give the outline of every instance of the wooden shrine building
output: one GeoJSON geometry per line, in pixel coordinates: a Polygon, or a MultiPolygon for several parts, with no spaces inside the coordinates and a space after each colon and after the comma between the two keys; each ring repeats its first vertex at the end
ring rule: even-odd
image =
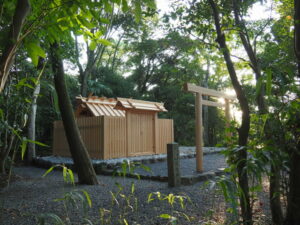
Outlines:
{"type": "MultiPolygon", "coordinates": [[[[87,148],[91,158],[102,159],[119,158],[124,157],[144,155],[161,154],[166,153],[166,147],[167,143],[173,142],[173,120],[169,119],[159,119],[157,113],[167,111],[164,107],[163,103],[151,102],[139,100],[122,98],[108,98],[92,96],[87,98],[81,97],[77,97],[77,108],[75,112],[76,120],[78,125],[84,142],[87,148]]],[[[69,148],[66,139],[62,121],[54,121],[53,154],[59,156],[70,156],[69,148]]]]}

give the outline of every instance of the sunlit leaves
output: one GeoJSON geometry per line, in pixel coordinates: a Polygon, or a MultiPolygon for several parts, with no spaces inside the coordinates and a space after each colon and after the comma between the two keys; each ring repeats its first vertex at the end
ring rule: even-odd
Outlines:
{"type": "Polygon", "coordinates": [[[29,56],[31,59],[34,66],[36,66],[38,65],[38,61],[39,57],[45,58],[46,56],[46,54],[44,50],[42,49],[37,41],[31,41],[29,42],[25,42],[25,47],[27,51],[29,56]]]}

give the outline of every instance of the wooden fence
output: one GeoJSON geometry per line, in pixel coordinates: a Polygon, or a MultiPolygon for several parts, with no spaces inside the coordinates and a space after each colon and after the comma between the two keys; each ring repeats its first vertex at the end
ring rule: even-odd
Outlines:
{"type": "MultiPolygon", "coordinates": [[[[76,119],[81,135],[91,157],[91,158],[104,159],[116,158],[132,156],[156,154],[161,154],[166,153],[166,144],[174,141],[173,132],[173,120],[167,119],[155,119],[151,121],[140,119],[138,124],[132,124],[124,117],[116,117],[101,116],[97,117],[84,117],[76,119]]],[[[69,148],[67,143],[62,121],[54,121],[53,153],[54,155],[63,156],[70,156],[69,148]]]]}

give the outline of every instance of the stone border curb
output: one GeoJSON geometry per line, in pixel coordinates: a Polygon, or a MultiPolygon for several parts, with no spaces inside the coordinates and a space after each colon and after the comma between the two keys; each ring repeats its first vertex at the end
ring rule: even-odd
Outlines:
{"type": "MultiPolygon", "coordinates": [[[[162,162],[167,160],[166,154],[162,154],[160,155],[156,155],[140,157],[122,158],[118,159],[106,160],[93,160],[93,164],[96,174],[101,175],[114,176],[123,176],[116,173],[120,173],[119,169],[124,161],[125,160],[129,160],[134,163],[149,164],[158,162],[162,162]]],[[[33,162],[35,166],[48,169],[52,166],[59,164],[63,164],[74,171],[73,160],[66,157],[59,157],[49,156],[47,157],[36,157],[33,162]]],[[[215,171],[208,171],[200,174],[184,176],[181,177],[181,185],[190,185],[213,178],[213,177],[218,176],[224,174],[224,168],[219,168],[215,171]]],[[[168,176],[152,175],[141,175],[134,173],[132,174],[127,174],[124,176],[131,178],[136,178],[164,182],[168,182],[168,176]]],[[[180,159],[193,158],[195,157],[195,153],[194,153],[192,148],[188,148],[188,152],[180,152],[180,159]]],[[[213,154],[218,153],[224,149],[222,148],[217,149],[215,147],[214,150],[204,152],[204,154],[213,154]]],[[[61,169],[61,167],[58,167],[54,169],[61,169]]]]}

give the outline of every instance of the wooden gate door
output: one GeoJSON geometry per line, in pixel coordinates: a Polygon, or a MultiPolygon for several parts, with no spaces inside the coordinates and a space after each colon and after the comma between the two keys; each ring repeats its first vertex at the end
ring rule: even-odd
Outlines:
{"type": "Polygon", "coordinates": [[[154,127],[155,129],[154,122],[154,118],[155,114],[151,113],[145,113],[127,112],[127,134],[128,146],[127,151],[128,149],[128,156],[148,155],[156,153],[155,152],[155,142],[154,127]]]}

